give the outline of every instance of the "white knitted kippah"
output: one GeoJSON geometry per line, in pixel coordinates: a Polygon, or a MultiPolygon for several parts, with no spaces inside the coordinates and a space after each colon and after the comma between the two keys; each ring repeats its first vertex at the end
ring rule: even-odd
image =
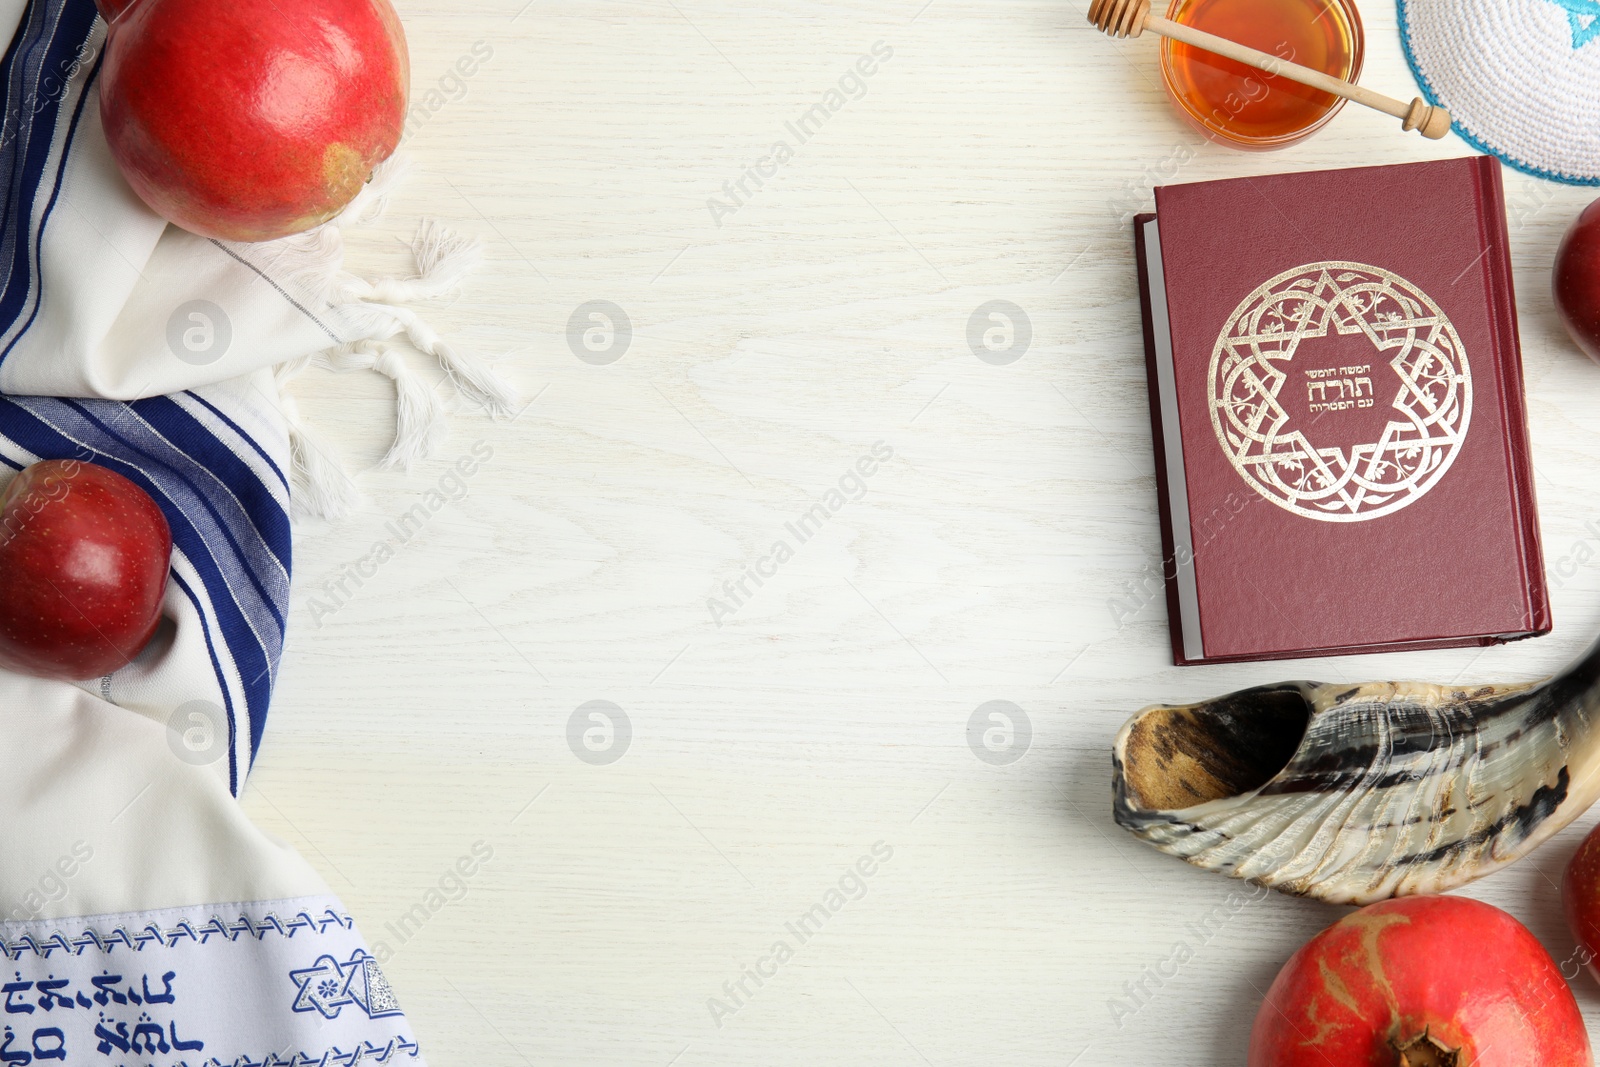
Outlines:
{"type": "Polygon", "coordinates": [[[1475,146],[1524,171],[1574,184],[1600,184],[1600,0],[1399,0],[1400,29],[1408,60],[1427,98],[1451,111],[1456,131],[1475,146]]]}

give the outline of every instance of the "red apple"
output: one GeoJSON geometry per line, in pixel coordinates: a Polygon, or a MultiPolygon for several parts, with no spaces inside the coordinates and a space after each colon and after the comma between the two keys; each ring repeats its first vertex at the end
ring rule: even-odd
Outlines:
{"type": "Polygon", "coordinates": [[[408,55],[400,20],[387,0],[95,0],[110,27],[100,85],[102,123],[114,158],[138,195],[161,216],[201,236],[243,241],[267,240],[306,230],[338,214],[397,146],[405,119],[409,81],[408,55]]]}
{"type": "Polygon", "coordinates": [[[1596,977],[1600,979],[1600,825],[1588,834],[1567,866],[1562,883],[1562,898],[1568,925],[1579,946],[1579,957],[1596,977]]]}
{"type": "Polygon", "coordinates": [[[1568,332],[1580,348],[1593,359],[1600,361],[1600,201],[1595,201],[1582,211],[1567,232],[1557,252],[1553,278],[1555,306],[1568,332]]]}
{"type": "Polygon", "coordinates": [[[131,481],[101,466],[72,460],[35,463],[16,476],[0,496],[0,667],[40,676],[76,680],[103,676],[128,664],[147,644],[157,628],[169,572],[172,543],[168,522],[154,500],[131,481]]]}
{"type": "Polygon", "coordinates": [[[1479,901],[1455,896],[1415,896],[1381,902],[1345,916],[1300,948],[1277,975],[1255,1020],[1247,1060],[1252,1067],[1593,1067],[1590,1046],[1578,1006],[1559,969],[1532,933],[1506,912],[1479,901]]]}

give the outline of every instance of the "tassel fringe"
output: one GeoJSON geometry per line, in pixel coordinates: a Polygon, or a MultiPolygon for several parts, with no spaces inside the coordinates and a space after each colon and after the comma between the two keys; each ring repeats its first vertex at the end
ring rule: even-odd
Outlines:
{"type": "Polygon", "coordinates": [[[293,395],[285,386],[288,381],[301,372],[310,361],[309,357],[282,365],[275,372],[284,415],[289,431],[291,471],[291,514],[294,519],[319,518],[334,522],[348,515],[361,501],[360,491],[328,445],[303,422],[293,395]]]}
{"type": "Polygon", "coordinates": [[[381,374],[393,381],[396,393],[395,436],[379,467],[403,470],[432,454],[447,433],[445,407],[432,383],[410,365],[389,341],[401,337],[420,352],[434,358],[454,391],[497,419],[512,414],[520,404],[517,390],[480,357],[451,346],[411,305],[452,295],[482,260],[482,243],[431,220],[422,221],[412,242],[415,275],[365,280],[343,270],[345,228],[371,223],[384,213],[389,195],[408,169],[408,162],[397,155],[378,168],[370,182],[339,217],[310,232],[279,242],[267,270],[316,302],[338,311],[359,336],[316,355],[278,367],[277,376],[290,431],[296,517],[339,519],[360,503],[360,492],[334,451],[304,424],[285,384],[311,364],[338,372],[365,371],[381,374]]]}
{"type": "Polygon", "coordinates": [[[394,439],[388,451],[379,464],[379,468],[408,470],[415,461],[431,454],[446,434],[445,412],[437,393],[417,374],[408,368],[399,354],[390,346],[378,342],[364,341],[344,345],[320,354],[314,362],[336,372],[363,370],[382,374],[394,383],[396,391],[396,426],[394,439]]]}

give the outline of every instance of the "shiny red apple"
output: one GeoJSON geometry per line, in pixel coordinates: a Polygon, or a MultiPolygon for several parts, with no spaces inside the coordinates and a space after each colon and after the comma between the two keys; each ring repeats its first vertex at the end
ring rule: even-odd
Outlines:
{"type": "Polygon", "coordinates": [[[130,663],[147,644],[158,626],[169,572],[172,544],[169,525],[155,501],[134,483],[107,468],[74,460],[51,460],[33,464],[15,477],[0,496],[0,667],[44,677],[80,680],[106,675],[130,663]]]}
{"type": "Polygon", "coordinates": [[[1582,211],[1567,232],[1557,252],[1553,277],[1555,306],[1568,332],[1580,348],[1593,359],[1600,361],[1600,201],[1595,201],[1582,211]]]}
{"type": "Polygon", "coordinates": [[[1596,827],[1585,838],[1566,868],[1562,885],[1563,906],[1569,927],[1578,944],[1578,959],[1587,965],[1591,973],[1600,979],[1600,827],[1596,827]]]}
{"type": "Polygon", "coordinates": [[[1384,901],[1345,916],[1305,944],[1287,961],[1269,990],[1254,1023],[1247,1060],[1251,1067],[1593,1067],[1590,1045],[1575,998],[1554,961],[1531,932],[1505,911],[1467,897],[1415,896],[1384,901]]]}
{"type": "Polygon", "coordinates": [[[114,158],[133,189],[155,212],[195,234],[240,241],[265,241],[306,230],[336,215],[399,143],[406,113],[409,81],[408,52],[399,19],[387,0],[95,0],[109,27],[100,87],[102,123],[114,158]]]}

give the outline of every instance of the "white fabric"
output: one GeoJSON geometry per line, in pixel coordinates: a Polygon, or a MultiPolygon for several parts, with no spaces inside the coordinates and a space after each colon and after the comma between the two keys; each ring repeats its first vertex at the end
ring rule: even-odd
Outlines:
{"type": "Polygon", "coordinates": [[[136,662],[106,678],[75,684],[0,673],[0,797],[0,950],[13,974],[0,995],[49,995],[39,1000],[0,1003],[0,1063],[103,1062],[106,1055],[139,1054],[138,1063],[275,1067],[423,1060],[394,995],[349,918],[305,860],[249,823],[234,800],[264,728],[288,602],[288,432],[270,403],[271,371],[138,403],[0,397],[0,489],[17,469],[43,458],[79,455],[133,477],[156,498],[175,533],[173,567],[160,632],[136,662]],[[158,987],[173,975],[176,1000],[140,1005],[127,990],[147,980],[158,987]],[[43,984],[64,981],[88,1002],[65,1006],[43,984]],[[121,995],[94,986],[112,973],[128,979],[121,995]]]}
{"type": "Polygon", "coordinates": [[[1600,3],[1595,0],[1400,0],[1401,31],[1408,58],[1428,98],[1450,110],[1457,131],[1469,142],[1520,169],[1570,183],[1600,184],[1600,3]]]}
{"type": "Polygon", "coordinates": [[[441,338],[410,305],[446,294],[476,263],[478,246],[432,224],[418,227],[415,277],[367,282],[342,271],[343,230],[373,217],[402,167],[388,164],[342,217],[304,236],[252,247],[205,240],[165,225],[136,198],[116,170],[100,127],[97,89],[106,29],[90,0],[0,0],[0,193],[0,486],[39,459],[74,458],[109,466],[151,493],[174,531],[173,566],[160,631],[133,665],[77,684],[0,674],[0,980],[0,1056],[0,1064],[121,1062],[195,1067],[423,1062],[395,996],[350,919],[309,864],[247,822],[235,801],[263,736],[290,606],[291,512],[336,513],[356,496],[338,461],[299,424],[283,383],[308,364],[385,374],[397,387],[397,435],[386,462],[404,467],[439,440],[444,404],[390,341],[402,340],[436,359],[459,394],[492,414],[510,411],[516,397],[497,375],[441,338]]]}
{"type": "Polygon", "coordinates": [[[8,769],[0,778],[0,808],[6,828],[0,872],[0,921],[56,919],[219,902],[263,900],[327,894],[327,885],[296,853],[260,832],[245,818],[217,767],[225,761],[185,747],[163,716],[134,713],[66,684],[0,674],[0,758],[8,769]]]}

